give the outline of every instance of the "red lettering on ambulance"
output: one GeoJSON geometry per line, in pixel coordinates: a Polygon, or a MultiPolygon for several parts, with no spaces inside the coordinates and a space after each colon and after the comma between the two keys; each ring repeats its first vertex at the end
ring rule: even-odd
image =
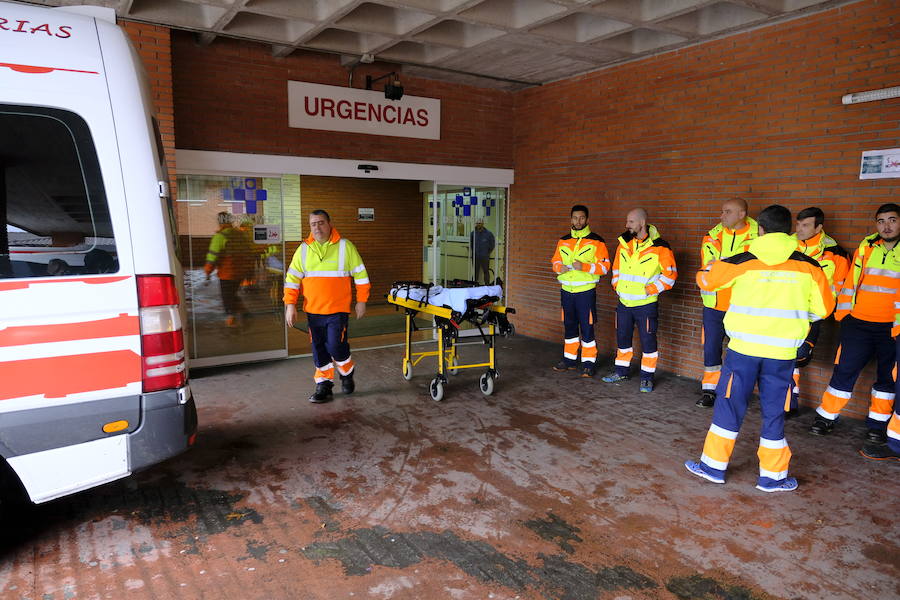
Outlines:
{"type": "Polygon", "coordinates": [[[31,29],[31,33],[34,34],[39,31],[43,31],[45,33],[49,36],[53,35],[51,32],[48,24],[43,24],[38,26],[31,29]]]}
{"type": "Polygon", "coordinates": [[[0,17],[0,29],[7,31],[9,31],[9,28],[4,25],[9,22],[8,19],[7,19],[0,17]]]}
{"type": "Polygon", "coordinates": [[[27,32],[24,28],[27,23],[29,23],[29,21],[25,20],[19,20],[15,21],[20,24],[19,25],[16,29],[12,30],[15,32],[27,32]]]}
{"type": "Polygon", "coordinates": [[[71,26],[58,26],[58,32],[55,36],[63,39],[71,37],[71,26]]]}

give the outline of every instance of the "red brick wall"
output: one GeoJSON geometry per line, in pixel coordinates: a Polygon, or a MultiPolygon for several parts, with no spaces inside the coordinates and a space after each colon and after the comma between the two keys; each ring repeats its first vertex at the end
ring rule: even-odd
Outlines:
{"type": "MultiPolygon", "coordinates": [[[[512,97],[510,93],[450,83],[405,77],[401,80],[407,94],[441,99],[442,124],[440,141],[288,128],[287,81],[292,80],[347,87],[348,73],[335,55],[299,51],[285,58],[272,58],[270,46],[219,37],[208,47],[195,44],[192,34],[173,30],[174,82],[178,148],[350,159],[374,159],[388,161],[502,168],[512,167],[512,97]]],[[[354,75],[354,87],[361,88],[367,74],[381,76],[393,69],[382,64],[360,65],[354,75]]]]}
{"type": "MultiPolygon", "coordinates": [[[[337,230],[356,245],[364,261],[372,285],[370,303],[383,303],[392,282],[398,280],[419,280],[422,274],[423,256],[422,236],[423,198],[417,181],[369,180],[333,177],[301,176],[300,186],[304,237],[309,235],[308,212],[317,209],[327,210],[337,230]],[[359,222],[357,208],[375,208],[375,220],[371,222],[359,222]]],[[[286,257],[290,260],[299,243],[286,246],[286,257]]]]}
{"type": "Polygon", "coordinates": [[[120,26],[126,31],[139,54],[146,69],[153,98],[155,113],[159,124],[170,181],[170,192],[174,199],[176,192],[175,135],[174,101],[172,89],[172,58],[170,38],[170,30],[164,27],[132,22],[119,22],[120,26]]]}
{"type": "MultiPolygon", "coordinates": [[[[858,174],[861,151],[899,146],[900,99],[847,106],[839,101],[843,93],[900,85],[900,4],[890,0],[870,0],[515,94],[515,184],[512,189],[509,228],[510,304],[518,309],[517,328],[525,334],[560,342],[559,291],[548,264],[557,238],[568,230],[568,210],[572,203],[586,203],[593,211],[591,223],[613,252],[628,209],[642,205],[675,251],[681,279],[661,300],[660,368],[698,379],[702,371],[701,305],[694,279],[699,260],[699,244],[704,232],[717,222],[722,201],[737,194],[749,199],[754,214],[767,205],[780,202],[795,211],[814,204],[826,211],[826,230],[851,251],[863,236],[874,230],[873,212],[880,203],[900,201],[900,179],[859,181],[858,174]]],[[[834,323],[826,323],[813,365],[804,370],[804,398],[817,401],[829,378],[834,354],[834,323]]],[[[603,352],[614,352],[613,314],[615,301],[607,276],[599,287],[598,342],[603,352]]],[[[861,377],[851,409],[857,415],[865,414],[871,371],[861,377]]]]}

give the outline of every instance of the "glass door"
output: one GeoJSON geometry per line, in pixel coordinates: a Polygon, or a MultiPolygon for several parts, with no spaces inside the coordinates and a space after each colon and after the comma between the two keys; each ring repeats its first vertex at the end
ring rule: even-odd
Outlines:
{"type": "Polygon", "coordinates": [[[178,218],[183,254],[186,302],[191,339],[189,354],[192,366],[206,366],[288,356],[281,297],[285,258],[281,177],[182,175],[178,178],[178,218]]]}

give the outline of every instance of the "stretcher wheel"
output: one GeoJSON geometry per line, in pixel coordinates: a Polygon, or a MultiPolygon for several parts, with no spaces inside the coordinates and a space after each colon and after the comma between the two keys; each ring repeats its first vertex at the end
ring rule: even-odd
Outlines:
{"type": "Polygon", "coordinates": [[[433,400],[438,402],[442,401],[444,392],[443,383],[438,379],[436,378],[431,381],[430,388],[430,394],[433,400]]]}
{"type": "Polygon", "coordinates": [[[448,366],[447,370],[448,374],[453,375],[457,375],[459,371],[458,366],[459,362],[458,357],[454,356],[449,362],[448,360],[448,366]]]}
{"type": "Polygon", "coordinates": [[[494,388],[494,379],[492,375],[488,373],[485,373],[481,375],[479,382],[479,386],[482,392],[486,396],[492,395],[494,388]]]}
{"type": "Polygon", "coordinates": [[[508,327],[504,333],[504,337],[510,338],[514,337],[515,333],[515,326],[511,323],[509,323],[508,327]]]}
{"type": "Polygon", "coordinates": [[[412,379],[413,375],[413,368],[411,362],[404,358],[402,368],[402,374],[404,379],[408,381],[412,379]]]}

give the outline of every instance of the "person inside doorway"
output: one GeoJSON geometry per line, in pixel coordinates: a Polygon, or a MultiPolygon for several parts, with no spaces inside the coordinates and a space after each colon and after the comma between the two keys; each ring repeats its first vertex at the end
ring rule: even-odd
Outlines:
{"type": "Polygon", "coordinates": [[[490,268],[490,258],[495,246],[495,238],[492,232],[484,227],[484,218],[478,217],[475,223],[475,228],[470,235],[470,246],[475,269],[474,281],[477,283],[483,281],[485,285],[491,285],[490,268]],[[479,278],[483,272],[483,279],[479,278]]]}
{"type": "Polygon", "coordinates": [[[207,282],[209,281],[213,272],[217,272],[223,306],[226,316],[226,327],[237,327],[237,317],[246,317],[250,314],[238,294],[241,282],[251,276],[255,262],[254,251],[252,244],[241,231],[233,226],[233,215],[224,211],[217,214],[218,230],[211,239],[204,267],[207,282]]]}

